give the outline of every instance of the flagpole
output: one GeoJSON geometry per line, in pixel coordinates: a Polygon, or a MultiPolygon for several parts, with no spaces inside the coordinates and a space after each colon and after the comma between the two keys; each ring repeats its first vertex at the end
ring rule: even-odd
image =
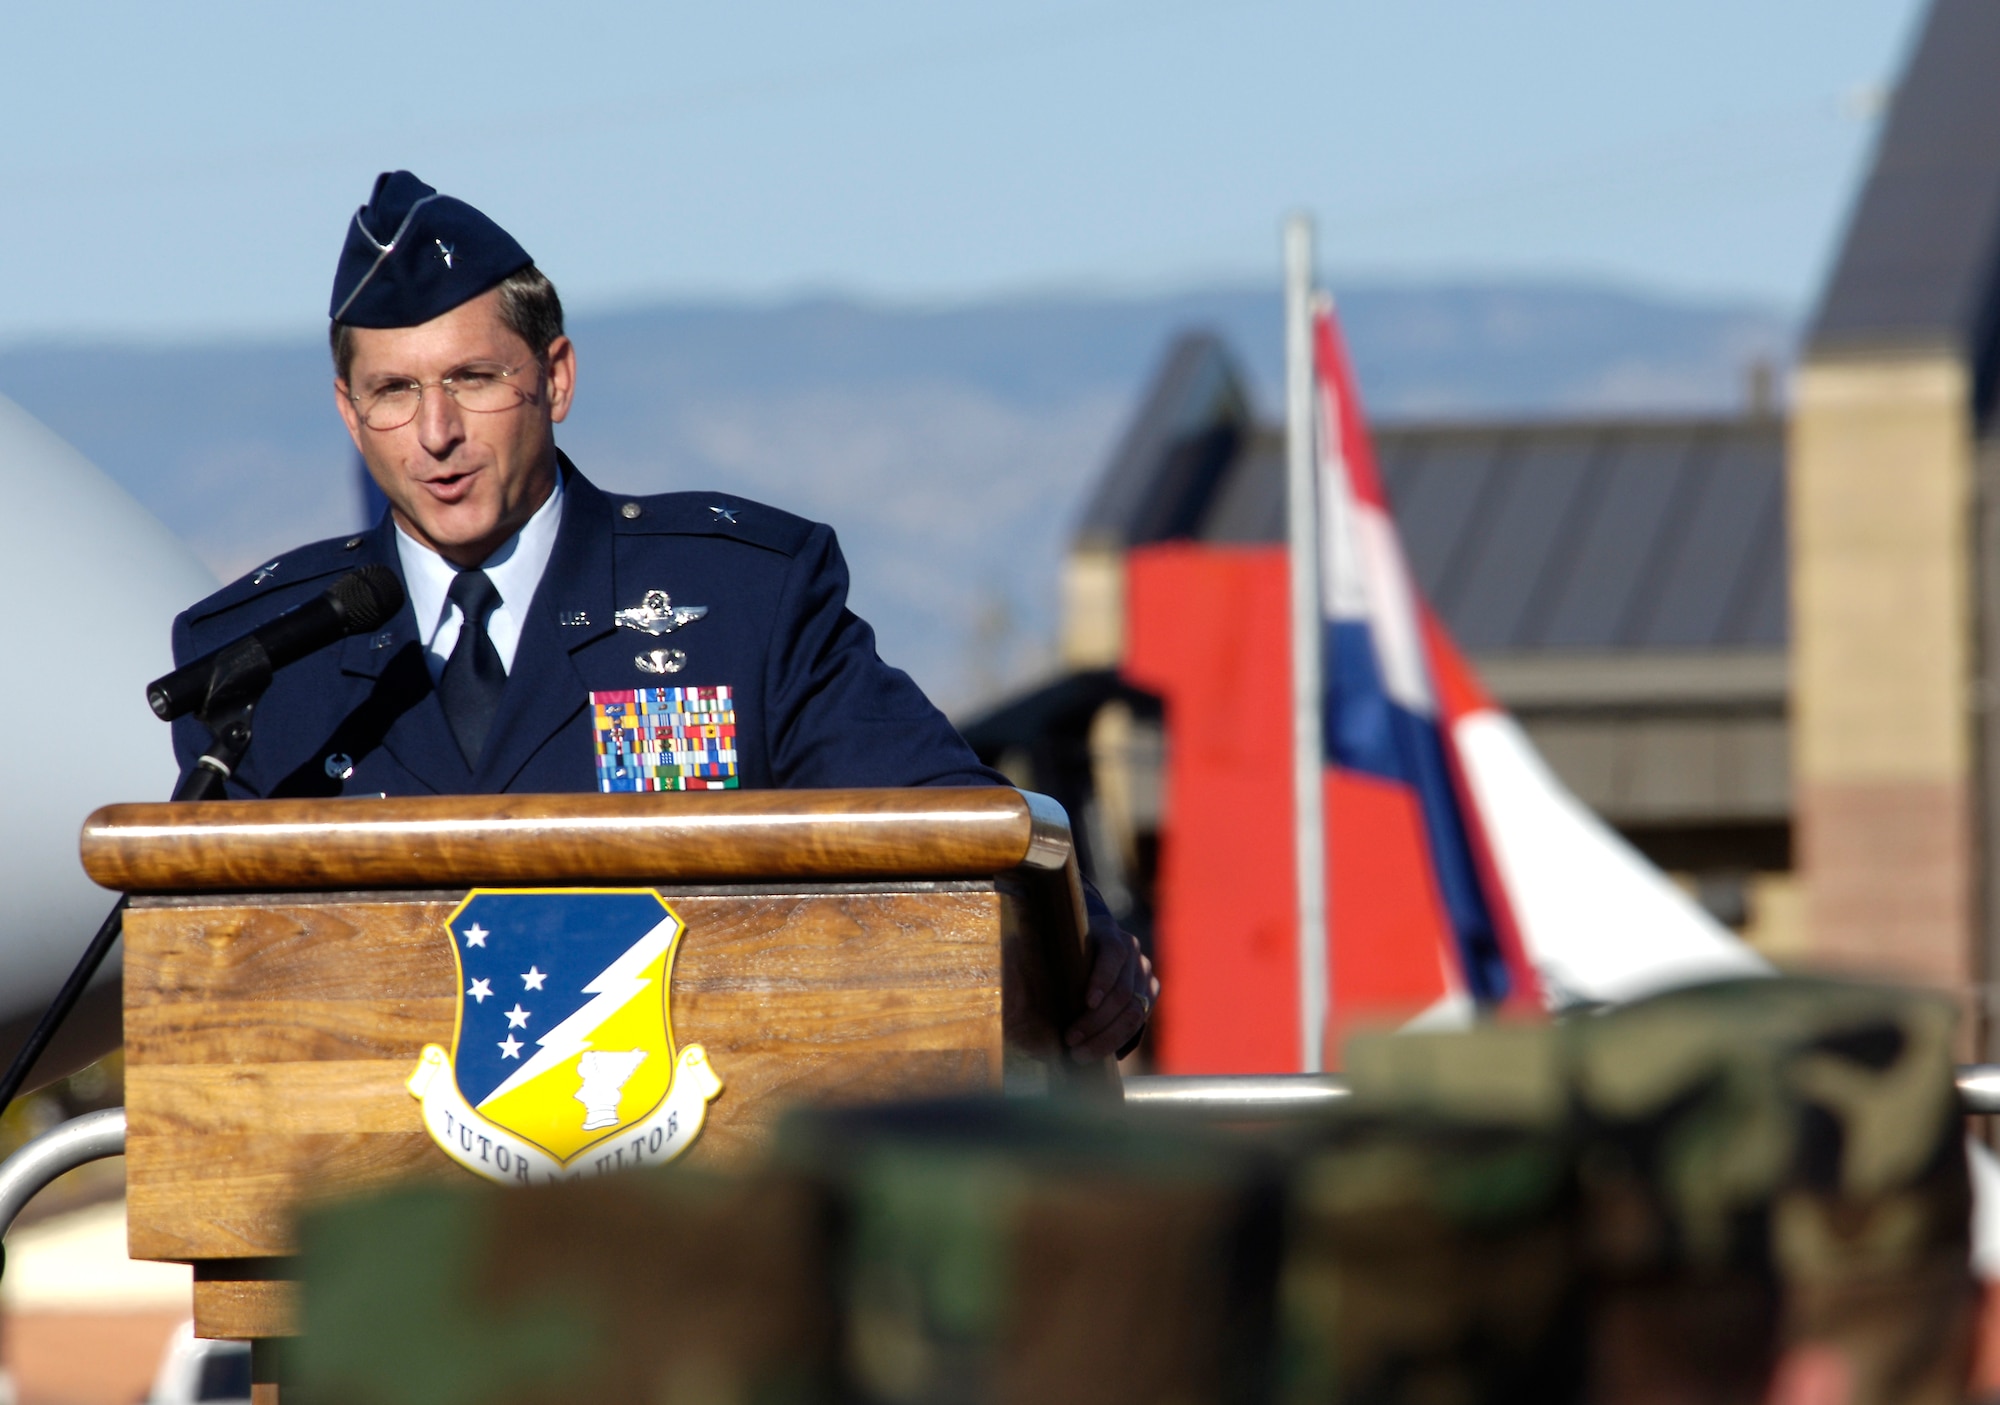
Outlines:
{"type": "Polygon", "coordinates": [[[1294,213],[1284,230],[1287,439],[1287,511],[1293,735],[1292,740],[1298,923],[1298,956],[1301,1069],[1308,1073],[1322,1072],[1332,976],[1327,922],[1323,795],[1323,710],[1319,536],[1313,427],[1313,372],[1311,327],[1313,227],[1309,216],[1294,213]]]}

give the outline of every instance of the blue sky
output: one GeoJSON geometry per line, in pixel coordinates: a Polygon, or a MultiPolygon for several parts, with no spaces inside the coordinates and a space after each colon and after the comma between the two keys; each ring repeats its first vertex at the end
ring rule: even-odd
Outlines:
{"type": "Polygon", "coordinates": [[[0,266],[12,271],[0,308],[0,343],[47,336],[175,338],[317,331],[343,226],[380,168],[402,165],[482,207],[517,234],[579,308],[666,297],[775,298],[813,290],[928,302],[1048,289],[1137,290],[1276,278],[1278,223],[1295,206],[1317,214],[1322,264],[1340,278],[1587,276],[1664,292],[1806,304],[1818,284],[1874,134],[1874,103],[1896,72],[1922,8],[1913,0],[1372,0],[1011,0],[1007,3],[783,2],[734,5],[49,5],[12,10],[0,66],[0,266]]]}

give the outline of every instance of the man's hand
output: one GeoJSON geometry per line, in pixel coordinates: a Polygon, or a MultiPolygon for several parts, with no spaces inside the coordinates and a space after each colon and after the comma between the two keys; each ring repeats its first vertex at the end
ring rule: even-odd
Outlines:
{"type": "Polygon", "coordinates": [[[1085,1012],[1066,1030],[1065,1041],[1076,1061],[1090,1062],[1114,1055],[1135,1039],[1145,1025],[1161,987],[1137,941],[1100,914],[1095,914],[1086,938],[1086,952],[1092,963],[1085,994],[1085,1012]]]}

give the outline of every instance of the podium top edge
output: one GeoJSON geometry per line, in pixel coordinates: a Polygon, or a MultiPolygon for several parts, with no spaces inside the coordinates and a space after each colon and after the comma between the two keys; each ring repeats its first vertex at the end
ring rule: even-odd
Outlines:
{"type": "Polygon", "coordinates": [[[1057,870],[1072,862],[1071,832],[1062,807],[1047,797],[997,787],[462,796],[119,804],[102,807],[85,821],[80,844],[84,869],[100,886],[130,893],[282,891],[532,884],[989,877],[1022,867],[1057,870]]]}

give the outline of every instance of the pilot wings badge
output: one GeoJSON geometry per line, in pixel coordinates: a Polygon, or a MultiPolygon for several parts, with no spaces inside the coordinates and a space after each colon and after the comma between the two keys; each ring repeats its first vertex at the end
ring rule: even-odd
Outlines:
{"type": "Polygon", "coordinates": [[[651,588],[643,592],[639,605],[618,609],[614,613],[614,625],[657,636],[673,632],[706,617],[709,607],[701,605],[674,605],[668,592],[651,588]]]}
{"type": "Polygon", "coordinates": [[[674,955],[684,925],[657,893],[645,890],[474,890],[446,921],[458,970],[458,1016],[452,1051],[426,1044],[407,1085],[435,1142],[462,1167],[503,1184],[541,1184],[664,1162],[688,1148],[702,1127],[707,1104],[722,1088],[699,1044],[675,1051],[667,1003],[674,955]]]}

